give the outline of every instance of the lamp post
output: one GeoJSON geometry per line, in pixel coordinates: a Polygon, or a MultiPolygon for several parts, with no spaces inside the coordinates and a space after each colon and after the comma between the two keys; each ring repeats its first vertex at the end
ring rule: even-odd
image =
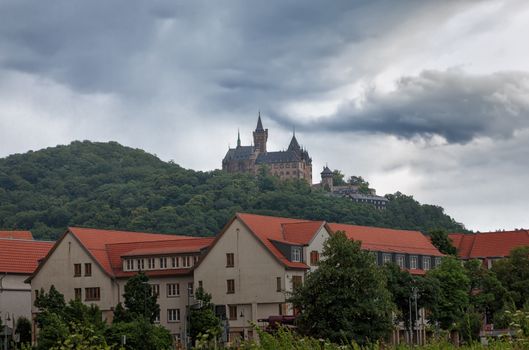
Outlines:
{"type": "Polygon", "coordinates": [[[7,331],[8,327],[7,325],[9,321],[11,321],[9,313],[7,313],[6,323],[3,327],[4,335],[4,350],[5,350],[9,349],[7,348],[8,344],[7,339],[7,331]]]}

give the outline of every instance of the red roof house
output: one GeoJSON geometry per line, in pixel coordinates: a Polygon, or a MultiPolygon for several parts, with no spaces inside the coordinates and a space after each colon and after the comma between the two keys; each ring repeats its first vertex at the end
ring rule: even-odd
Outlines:
{"type": "Polygon", "coordinates": [[[481,259],[489,268],[494,259],[498,259],[506,257],[510,254],[511,250],[517,247],[529,246],[529,230],[523,230],[491,232],[487,232],[474,234],[449,234],[449,237],[457,250],[458,257],[463,260],[474,259],[481,259]]]}

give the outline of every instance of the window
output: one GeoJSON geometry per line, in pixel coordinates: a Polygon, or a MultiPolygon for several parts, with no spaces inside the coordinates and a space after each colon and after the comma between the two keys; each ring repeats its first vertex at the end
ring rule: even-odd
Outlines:
{"type": "Polygon", "coordinates": [[[435,260],[435,267],[439,266],[441,263],[441,259],[440,257],[436,257],[435,260]]]}
{"type": "Polygon", "coordinates": [[[163,258],[160,258],[160,269],[164,269],[167,268],[167,259],[165,257],[161,257],[163,258]]]}
{"type": "Polygon", "coordinates": [[[160,291],[160,285],[158,284],[152,284],[151,287],[151,295],[155,296],[157,298],[159,297],[160,291]]]}
{"type": "Polygon", "coordinates": [[[235,293],[235,283],[234,279],[231,279],[227,280],[227,293],[229,294],[231,294],[235,293]]]}
{"type": "Polygon", "coordinates": [[[100,300],[100,288],[98,287],[93,287],[91,288],[85,288],[85,301],[96,301],[100,300]]]}
{"type": "Polygon", "coordinates": [[[319,252],[317,251],[311,251],[310,256],[310,262],[311,266],[314,266],[318,264],[319,260],[319,252]]]}
{"type": "Polygon", "coordinates": [[[228,306],[229,320],[237,320],[237,306],[235,305],[230,305],[228,306]]]}
{"type": "Polygon", "coordinates": [[[278,304],[278,315],[282,316],[283,314],[283,308],[282,304],[278,304]]]}
{"type": "Polygon", "coordinates": [[[281,292],[282,290],[282,284],[281,277],[277,277],[276,280],[276,290],[277,292],[281,292]]]}
{"type": "Polygon", "coordinates": [[[397,265],[402,268],[406,267],[405,266],[405,260],[404,255],[397,255],[396,260],[397,265]]]}
{"type": "Polygon", "coordinates": [[[193,282],[189,282],[188,285],[188,295],[192,296],[194,292],[194,289],[193,282]]]}
{"type": "Polygon", "coordinates": [[[183,263],[183,267],[189,267],[190,265],[190,256],[186,256],[182,257],[183,261],[182,261],[183,263]]]}
{"type": "Polygon", "coordinates": [[[154,319],[154,323],[160,323],[160,310],[158,310],[155,315],[154,319]]]}
{"type": "Polygon", "coordinates": [[[300,262],[301,260],[301,248],[299,247],[292,247],[292,261],[295,262],[300,262]]]}
{"type": "Polygon", "coordinates": [[[180,309],[168,309],[167,312],[167,318],[168,322],[179,322],[180,320],[180,309]]]}
{"type": "Polygon", "coordinates": [[[142,259],[137,259],[137,266],[138,270],[144,270],[145,268],[144,264],[144,260],[142,259]]]}
{"type": "Polygon", "coordinates": [[[148,261],[148,268],[150,269],[154,269],[155,267],[155,259],[153,258],[149,258],[148,261]]]}
{"type": "Polygon", "coordinates": [[[76,300],[82,300],[82,289],[80,288],[75,288],[74,291],[74,296],[76,300]]]}
{"type": "Polygon", "coordinates": [[[91,276],[92,274],[91,263],[85,263],[85,276],[91,276]]]}
{"type": "Polygon", "coordinates": [[[178,257],[172,257],[172,267],[175,268],[179,267],[179,261],[178,257]]]}
{"type": "Polygon", "coordinates": [[[129,259],[127,259],[126,262],[126,269],[129,271],[134,269],[134,267],[133,260],[129,259]]]}
{"type": "Polygon", "coordinates": [[[204,281],[200,280],[198,282],[198,287],[202,289],[203,289],[203,282],[204,281]]]}
{"type": "Polygon", "coordinates": [[[74,277],[80,277],[81,275],[81,271],[82,269],[81,264],[74,264],[74,277]]]}
{"type": "Polygon", "coordinates": [[[384,265],[386,263],[390,263],[392,259],[391,258],[391,254],[384,253],[383,256],[383,261],[384,265]]]}
{"type": "Polygon", "coordinates": [[[426,270],[430,270],[431,266],[431,258],[429,257],[424,256],[423,259],[423,269],[426,270]]]}
{"type": "Polygon", "coordinates": [[[227,253],[226,256],[226,267],[234,267],[234,253],[227,253]]]}
{"type": "Polygon", "coordinates": [[[294,290],[301,286],[302,284],[302,276],[292,276],[292,289],[294,290]]]}
{"type": "Polygon", "coordinates": [[[180,295],[180,291],[179,284],[177,283],[171,283],[167,284],[167,297],[175,297],[180,295]]]}
{"type": "Polygon", "coordinates": [[[418,267],[418,257],[416,256],[410,256],[410,269],[417,269],[418,267]]]}

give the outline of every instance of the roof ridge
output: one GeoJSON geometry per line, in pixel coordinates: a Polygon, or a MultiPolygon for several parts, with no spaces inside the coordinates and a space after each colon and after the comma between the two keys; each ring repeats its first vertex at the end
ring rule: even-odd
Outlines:
{"type": "Polygon", "coordinates": [[[424,236],[426,235],[419,230],[397,229],[393,228],[382,227],[374,226],[357,225],[353,224],[339,223],[328,223],[331,225],[335,225],[333,224],[340,225],[345,225],[353,227],[367,228],[378,229],[388,230],[397,231],[410,232],[419,233],[424,236]]]}

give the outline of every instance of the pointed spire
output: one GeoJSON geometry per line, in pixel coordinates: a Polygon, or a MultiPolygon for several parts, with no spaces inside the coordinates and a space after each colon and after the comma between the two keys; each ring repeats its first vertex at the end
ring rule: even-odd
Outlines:
{"type": "Polygon", "coordinates": [[[238,134],[237,143],[237,148],[241,147],[240,132],[239,128],[238,130],[238,134]]]}
{"type": "Polygon", "coordinates": [[[260,111],[259,109],[258,116],[257,126],[255,131],[264,131],[262,124],[260,113],[260,111]]]}
{"type": "Polygon", "coordinates": [[[301,148],[295,136],[295,129],[290,143],[288,149],[290,151],[297,151],[301,150],[301,148]]]}

